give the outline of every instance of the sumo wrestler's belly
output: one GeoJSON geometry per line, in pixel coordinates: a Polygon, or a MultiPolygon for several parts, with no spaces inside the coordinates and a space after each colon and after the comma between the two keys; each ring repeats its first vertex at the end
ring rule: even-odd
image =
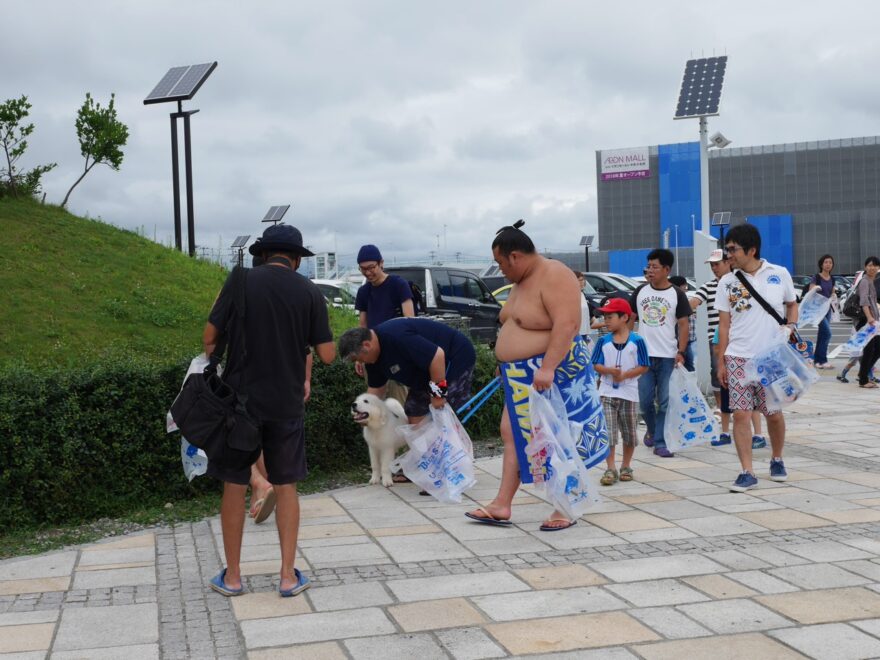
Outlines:
{"type": "Polygon", "coordinates": [[[500,331],[496,342],[495,351],[497,359],[502,362],[506,362],[528,358],[545,353],[548,347],[550,338],[550,330],[529,330],[518,325],[512,318],[505,322],[500,331]]]}

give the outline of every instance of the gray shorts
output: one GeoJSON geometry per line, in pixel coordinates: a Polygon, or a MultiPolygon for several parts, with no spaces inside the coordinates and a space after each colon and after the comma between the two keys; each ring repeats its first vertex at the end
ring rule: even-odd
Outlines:
{"type": "MultiPolygon", "coordinates": [[[[473,375],[473,367],[447,383],[447,401],[454,411],[469,401],[473,375]]],[[[422,417],[428,414],[432,396],[427,389],[418,389],[410,387],[404,406],[405,413],[410,417],[422,417]]]]}

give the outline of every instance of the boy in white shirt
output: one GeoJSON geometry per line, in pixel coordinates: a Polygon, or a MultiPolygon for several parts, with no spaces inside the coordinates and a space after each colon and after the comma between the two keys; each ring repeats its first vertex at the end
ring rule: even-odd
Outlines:
{"type": "Polygon", "coordinates": [[[782,458],[785,433],[785,422],[782,411],[768,411],[765,390],[760,384],[746,382],[745,365],[757,354],[777,341],[783,327],[752,295],[736,274],[741,273],[760,297],[764,299],[789,326],[796,326],[798,315],[796,295],[790,273],[784,268],[760,259],[761,237],[755,225],[743,224],[732,228],[725,238],[725,248],[734,271],[723,276],[718,283],[715,305],[719,313],[719,355],[718,376],[722,385],[728,388],[734,420],[734,442],[743,471],[729,490],[742,493],[758,486],[752,464],[751,416],[754,409],[765,415],[772,448],[770,480],[782,482],[788,478],[782,458]]]}
{"type": "Polygon", "coordinates": [[[614,298],[599,310],[604,316],[609,332],[598,341],[591,359],[595,369],[601,376],[599,392],[605,415],[609,436],[609,452],[607,458],[607,469],[599,482],[607,487],[618,481],[632,481],[633,471],[630,465],[638,441],[637,434],[639,403],[639,391],[638,378],[649,369],[650,360],[646,343],[638,334],[631,332],[628,326],[633,314],[632,309],[626,299],[614,298]],[[619,430],[623,443],[623,458],[620,472],[615,468],[615,447],[619,430]]]}

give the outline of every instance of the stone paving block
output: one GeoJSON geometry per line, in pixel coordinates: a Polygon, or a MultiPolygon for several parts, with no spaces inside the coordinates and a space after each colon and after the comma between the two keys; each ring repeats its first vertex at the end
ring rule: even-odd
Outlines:
{"type": "MultiPolygon", "coordinates": [[[[474,522],[462,515],[461,517],[447,518],[437,521],[452,536],[461,541],[500,539],[509,539],[520,538],[526,534],[516,526],[503,527],[474,522]]],[[[541,507],[544,517],[548,516],[546,508],[541,507]]],[[[517,516],[513,519],[517,522],[522,522],[521,517],[517,516]]],[[[512,512],[516,514],[520,511],[516,509],[512,512]]]]}
{"type": "Polygon", "coordinates": [[[800,660],[805,657],[763,634],[755,633],[748,634],[718,636],[689,640],[678,640],[635,646],[634,650],[645,660],[681,660],[681,658],[711,658],[715,660],[741,660],[745,658],[771,658],[775,660],[800,660]]]}
{"type": "Polygon", "coordinates": [[[778,510],[757,511],[736,514],[741,518],[766,528],[774,530],[802,529],[816,527],[823,527],[828,525],[828,521],[822,518],[804,513],[787,509],[776,509],[778,510]]]}
{"type": "Polygon", "coordinates": [[[696,538],[695,534],[680,527],[675,526],[666,528],[624,532],[617,532],[617,536],[631,543],[642,543],[683,539],[696,538]]]}
{"type": "Polygon", "coordinates": [[[629,614],[668,639],[679,639],[709,636],[714,634],[683,614],[671,607],[654,607],[628,610],[629,614]]]}
{"type": "Polygon", "coordinates": [[[430,524],[431,520],[427,518],[414,508],[395,499],[393,504],[378,508],[349,508],[349,514],[363,527],[368,529],[420,525],[430,524]]]}
{"type": "Polygon", "coordinates": [[[47,609],[24,612],[8,612],[0,615],[0,628],[7,626],[14,626],[30,624],[55,623],[60,615],[60,610],[56,609],[47,609]]]}
{"type": "Polygon", "coordinates": [[[798,588],[773,576],[761,571],[738,571],[725,574],[727,577],[747,586],[756,591],[762,594],[773,594],[786,593],[798,591],[798,588]]]}
{"type": "Polygon", "coordinates": [[[668,557],[644,558],[601,562],[590,564],[591,568],[605,575],[615,582],[631,582],[655,579],[670,578],[720,572],[724,572],[724,568],[720,564],[698,554],[683,554],[668,557]]]}
{"type": "Polygon", "coordinates": [[[99,648],[85,649],[73,651],[54,651],[51,655],[52,660],[118,660],[122,657],[126,660],[160,660],[159,644],[142,644],[99,648]]]}
{"type": "Polygon", "coordinates": [[[155,559],[155,549],[151,546],[140,547],[121,549],[108,549],[94,550],[90,552],[83,552],[81,557],[77,566],[78,571],[84,567],[91,566],[115,564],[123,564],[139,562],[148,562],[153,563],[155,559]]]}
{"type": "Polygon", "coordinates": [[[840,567],[825,563],[817,563],[805,565],[785,567],[768,570],[768,573],[804,589],[820,589],[857,586],[866,584],[872,581],[860,575],[847,571],[840,567]]]}
{"type": "Polygon", "coordinates": [[[115,549],[124,549],[140,547],[155,547],[155,533],[145,533],[126,535],[123,537],[115,540],[98,542],[82,549],[83,553],[115,549]]]}
{"type": "Polygon", "coordinates": [[[857,574],[869,579],[874,582],[880,582],[880,563],[875,563],[875,561],[863,560],[849,560],[851,561],[836,562],[835,565],[846,570],[857,574]]]}
{"type": "Polygon", "coordinates": [[[605,612],[593,614],[589,614],[507,623],[489,624],[486,629],[513,655],[555,651],[565,651],[610,646],[615,646],[659,639],[658,635],[638,621],[624,612],[605,612]]]}
{"type": "Polygon", "coordinates": [[[679,606],[677,609],[716,633],[725,634],[759,631],[789,626],[793,624],[773,611],[751,600],[739,599],[730,599],[679,606]]]}
{"type": "Polygon", "coordinates": [[[495,642],[490,639],[482,629],[474,627],[437,630],[435,634],[443,648],[456,660],[480,660],[492,658],[506,657],[507,655],[495,642]]]}
{"type": "Polygon", "coordinates": [[[636,656],[624,648],[618,647],[606,647],[601,649],[591,650],[582,649],[577,651],[561,652],[537,655],[530,655],[528,660],[635,660],[636,656]]]}
{"type": "Polygon", "coordinates": [[[342,524],[320,525],[314,525],[303,527],[299,530],[298,540],[325,539],[330,538],[363,535],[364,531],[357,523],[343,523],[342,524]]]}
{"type": "Polygon", "coordinates": [[[314,568],[354,566],[359,565],[368,565],[392,562],[379,546],[374,543],[352,545],[306,548],[302,549],[302,553],[314,568]]]}
{"type": "Polygon", "coordinates": [[[515,574],[526,582],[534,589],[551,589],[602,585],[608,583],[606,579],[583,565],[576,564],[516,570],[515,574]]]}
{"type": "Polygon", "coordinates": [[[634,472],[637,471],[635,478],[636,482],[650,484],[655,486],[660,483],[676,480],[685,480],[690,478],[685,475],[679,474],[671,470],[644,465],[640,466],[634,466],[634,472]]]}
{"type": "Polygon", "coordinates": [[[427,634],[399,634],[381,637],[374,637],[346,640],[344,644],[354,660],[372,660],[385,657],[398,658],[419,658],[419,660],[447,660],[448,656],[432,637],[427,634]]]}
{"type": "Polygon", "coordinates": [[[817,515],[839,524],[848,524],[880,521],[880,511],[873,509],[853,509],[845,511],[830,511],[817,513],[817,515]]]}
{"type": "Polygon", "coordinates": [[[132,568],[101,570],[95,570],[75,573],[72,588],[75,589],[92,589],[156,584],[156,573],[154,568],[150,567],[132,568]]]}
{"type": "Polygon", "coordinates": [[[135,562],[112,564],[106,564],[90,566],[79,566],[77,569],[78,572],[83,571],[97,571],[123,569],[140,568],[151,568],[155,571],[155,563],[151,561],[146,561],[142,562],[135,562]]]}
{"type": "Polygon", "coordinates": [[[845,544],[865,551],[871,553],[872,555],[880,557],[880,540],[861,538],[855,538],[851,539],[841,539],[840,541],[845,544]]]}
{"type": "MultiPolygon", "coordinates": [[[[624,540],[604,530],[592,525],[581,523],[562,532],[540,532],[537,528],[531,532],[536,538],[557,550],[566,550],[622,544],[624,540]]],[[[544,520],[548,514],[545,509],[544,520]]]]}
{"type": "Polygon", "coordinates": [[[627,608],[626,603],[598,587],[579,587],[575,588],[547,590],[473,597],[472,601],[491,618],[496,621],[509,621],[540,617],[555,617],[576,614],[582,614],[627,608]]]}
{"type": "Polygon", "coordinates": [[[474,555],[447,533],[431,534],[380,537],[379,542],[389,555],[398,563],[471,557],[474,555]]]}
{"type": "Polygon", "coordinates": [[[789,618],[804,624],[828,623],[880,617],[880,594],[861,587],[832,589],[763,596],[758,596],[756,600],[789,618]]]}
{"type": "Polygon", "coordinates": [[[384,588],[381,582],[364,582],[362,583],[323,587],[313,587],[308,593],[309,598],[317,611],[323,611],[359,608],[391,604],[395,601],[384,588]]]}
{"type": "Polygon", "coordinates": [[[693,532],[700,536],[705,537],[751,533],[765,531],[765,528],[731,514],[722,514],[720,515],[710,516],[676,521],[680,526],[693,532]]]}
{"type": "Polygon", "coordinates": [[[347,656],[338,643],[334,641],[311,644],[306,644],[288,647],[258,650],[249,652],[247,656],[248,660],[346,660],[347,656]]]}
{"type": "Polygon", "coordinates": [[[415,632],[467,626],[476,626],[485,623],[485,617],[463,598],[454,598],[439,600],[429,600],[392,606],[387,608],[388,612],[405,632],[415,632]]]}
{"type": "Polygon", "coordinates": [[[838,623],[808,626],[791,629],[773,631],[769,634],[810,657],[832,660],[845,660],[875,658],[880,656],[880,641],[849,625],[838,623]]]}
{"type": "Polygon", "coordinates": [[[11,625],[0,628],[0,653],[15,653],[33,651],[42,651],[50,648],[55,627],[55,623],[40,623],[36,624],[11,625]]]}
{"type": "Polygon", "coordinates": [[[528,585],[508,572],[491,572],[487,573],[414,578],[387,581],[386,585],[402,603],[423,600],[427,594],[437,599],[456,597],[464,597],[525,591],[529,589],[528,585]]]}
{"type": "Polygon", "coordinates": [[[660,518],[641,511],[625,511],[627,512],[596,514],[584,516],[584,520],[613,533],[674,527],[674,524],[660,518]]]}
{"type": "MultiPolygon", "coordinates": [[[[366,533],[354,536],[327,537],[325,538],[309,539],[298,541],[298,546],[300,550],[308,548],[320,548],[333,546],[354,545],[369,543],[374,541],[366,533]]],[[[276,545],[275,553],[280,559],[280,548],[276,545]]]]}
{"type": "Polygon", "coordinates": [[[674,579],[661,579],[623,584],[610,584],[604,587],[638,607],[648,607],[698,602],[709,600],[707,596],[674,579]]]}
{"type": "Polygon", "coordinates": [[[754,557],[776,567],[809,563],[808,560],[799,556],[791,554],[769,544],[762,545],[750,546],[748,545],[741,548],[741,552],[754,557]]]}
{"type": "Polygon", "coordinates": [[[285,617],[249,620],[241,623],[241,630],[248,649],[344,639],[356,637],[380,635],[394,633],[395,627],[380,608],[364,608],[335,612],[324,612],[285,617]]]}
{"type": "Polygon", "coordinates": [[[68,590],[71,580],[69,576],[64,577],[46,578],[40,578],[17,580],[0,581],[0,596],[22,594],[42,593],[49,592],[64,591],[68,590]]]}
{"type": "MultiPolygon", "coordinates": [[[[260,592],[256,593],[247,593],[229,600],[236,618],[240,621],[244,620],[296,615],[312,612],[306,597],[286,598],[280,598],[276,592],[260,592]]],[[[313,586],[312,590],[319,590],[313,586]]]]}
{"type": "Polygon", "coordinates": [[[759,593],[749,588],[722,575],[705,575],[683,578],[684,582],[698,589],[716,599],[739,598],[746,598],[759,593]]]}
{"type": "Polygon", "coordinates": [[[114,646],[150,644],[155,643],[159,640],[158,623],[158,609],[156,604],[137,604],[133,605],[93,607],[77,609],[67,609],[63,611],[52,651],[78,650],[114,646]]]}
{"type": "Polygon", "coordinates": [[[717,511],[711,508],[701,505],[689,500],[674,500],[672,501],[655,502],[634,505],[638,508],[646,512],[664,519],[671,520],[678,520],[684,518],[693,518],[717,515],[717,511]]]}
{"type": "Polygon", "coordinates": [[[77,556],[77,552],[65,552],[53,553],[37,557],[0,562],[0,581],[14,581],[68,576],[72,573],[77,556]]]}
{"type": "Polygon", "coordinates": [[[369,533],[375,537],[388,536],[396,536],[416,534],[436,533],[442,531],[438,526],[430,524],[418,525],[398,527],[382,528],[368,529],[369,533]]]}
{"type": "Polygon", "coordinates": [[[463,546],[476,556],[494,556],[506,554],[519,554],[544,552],[552,549],[533,536],[524,534],[518,537],[506,539],[497,539],[474,541],[462,541],[463,546]]]}
{"type": "Polygon", "coordinates": [[[762,493],[762,497],[768,498],[773,502],[787,508],[807,513],[816,514],[831,511],[840,511],[863,508],[858,505],[845,501],[841,499],[797,489],[792,489],[800,492],[791,492],[769,493],[762,493]]]}
{"type": "Polygon", "coordinates": [[[787,552],[803,557],[813,562],[828,562],[870,558],[872,554],[835,541],[820,541],[801,544],[787,544],[785,548],[787,552]]]}
{"type": "Polygon", "coordinates": [[[38,651],[27,651],[5,654],[0,654],[0,660],[46,660],[47,654],[45,650],[38,651]]]}
{"type": "Polygon", "coordinates": [[[829,495],[842,495],[852,493],[862,493],[868,490],[865,486],[838,479],[820,478],[799,483],[798,487],[809,491],[829,495]]]}
{"type": "Polygon", "coordinates": [[[682,499],[678,496],[670,493],[654,491],[652,492],[636,495],[623,495],[625,496],[610,495],[620,502],[629,505],[635,505],[639,504],[657,502],[678,501],[682,499]]]}
{"type": "Polygon", "coordinates": [[[719,550],[710,552],[704,553],[706,557],[722,564],[733,570],[752,570],[766,568],[770,567],[771,565],[759,559],[738,550],[719,550]]]}

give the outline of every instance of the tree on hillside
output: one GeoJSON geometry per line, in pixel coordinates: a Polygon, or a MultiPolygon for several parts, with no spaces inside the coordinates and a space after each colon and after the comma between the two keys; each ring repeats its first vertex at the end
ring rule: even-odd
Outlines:
{"type": "Polygon", "coordinates": [[[29,116],[29,111],[32,106],[24,95],[17,99],[8,99],[0,105],[0,140],[6,160],[6,168],[0,168],[0,198],[8,194],[16,197],[20,194],[29,196],[38,194],[41,187],[41,177],[54,168],[56,164],[41,165],[21,173],[15,165],[28,148],[27,138],[34,132],[34,123],[22,126],[22,121],[29,116]]]}
{"type": "Polygon", "coordinates": [[[124,156],[121,148],[126,145],[129,133],[126,125],[118,120],[115,105],[115,94],[112,94],[108,105],[105,109],[87,93],[85,101],[77,113],[76,126],[77,136],[80,143],[81,153],[85,160],[83,172],[72,185],[65,196],[61,206],[65,207],[72,192],[95,165],[104,163],[118,172],[124,156]]]}

